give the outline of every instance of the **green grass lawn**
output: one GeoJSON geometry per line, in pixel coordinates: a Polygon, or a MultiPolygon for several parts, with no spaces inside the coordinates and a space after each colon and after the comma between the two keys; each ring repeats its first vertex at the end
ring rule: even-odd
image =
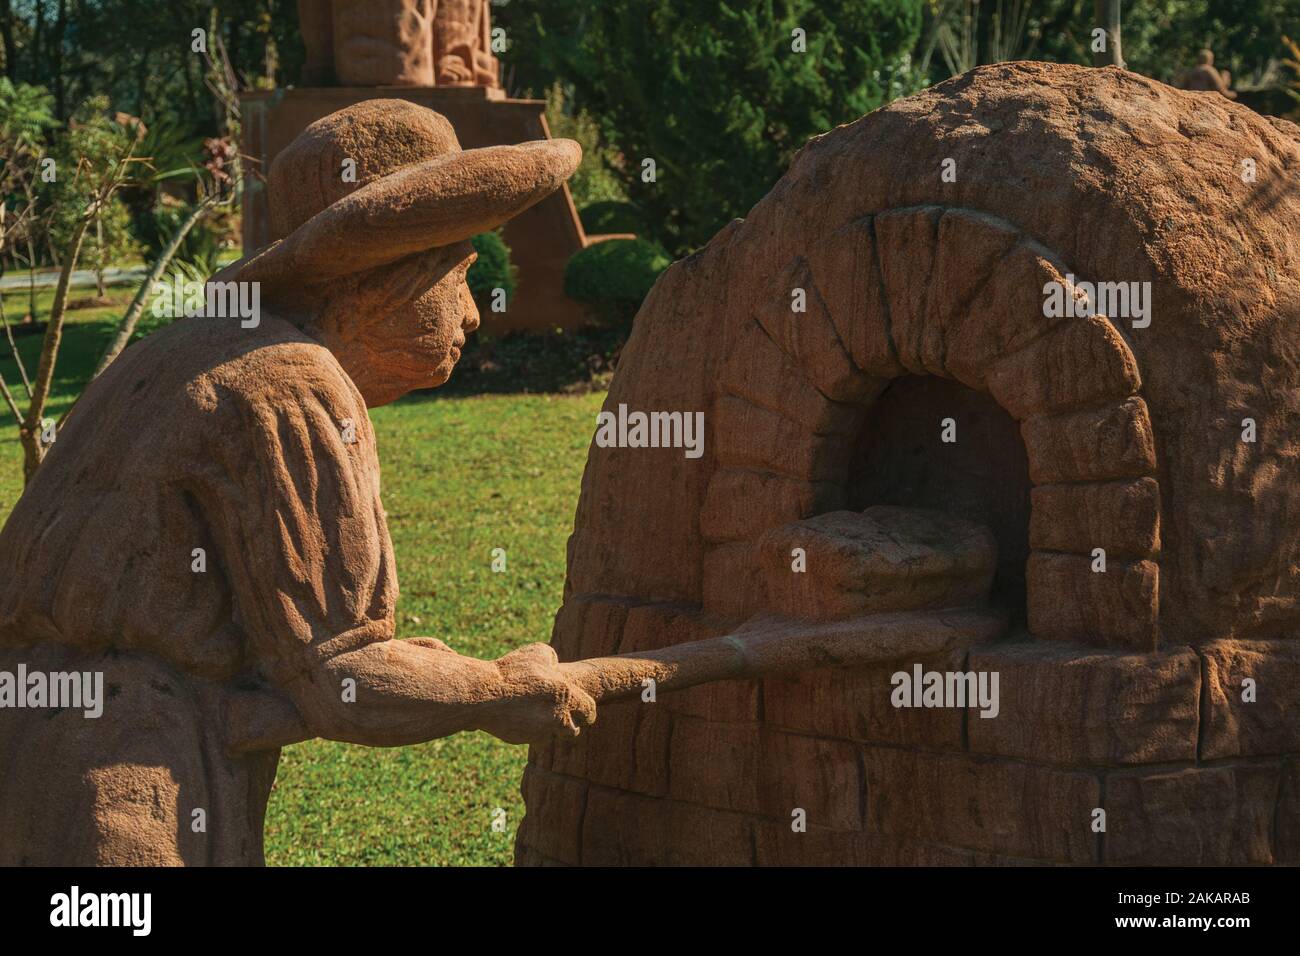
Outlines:
{"type": "MultiPolygon", "coordinates": [[[[415,394],[372,413],[383,471],[383,497],[396,554],[401,593],[397,617],[399,637],[435,636],[465,654],[492,658],[530,641],[546,641],[562,595],[565,553],[587,447],[603,394],[445,396],[415,394]],[[493,548],[506,549],[506,572],[491,571],[493,548]]],[[[505,864],[511,861],[514,833],[524,810],[518,789],[527,750],[475,732],[409,748],[375,749],[313,740],[284,750],[265,828],[267,857],[271,865],[505,864]],[[505,832],[493,832],[493,813],[505,810],[505,832]]],[[[132,290],[109,290],[114,307],[71,312],[49,413],[56,417],[69,405],[98,359],[132,290]]],[[[0,516],[6,516],[21,491],[21,452],[12,422],[0,434],[0,516]]],[[[0,372],[19,398],[17,370],[3,342],[0,372]]],[[[20,348],[33,374],[41,337],[21,336],[20,348]]],[[[5,299],[8,316],[22,315],[26,294],[5,299]]]]}

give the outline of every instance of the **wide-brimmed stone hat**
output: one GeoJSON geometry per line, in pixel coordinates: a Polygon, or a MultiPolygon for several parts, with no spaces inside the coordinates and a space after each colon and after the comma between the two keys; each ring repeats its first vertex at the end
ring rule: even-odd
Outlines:
{"type": "Polygon", "coordinates": [[[364,271],[431,248],[453,244],[502,224],[552,193],[575,171],[581,159],[581,146],[570,140],[546,140],[462,151],[450,123],[440,113],[403,100],[373,99],[340,110],[310,124],[272,163],[266,181],[273,242],[220,274],[221,280],[260,281],[264,286],[301,285],[364,271]]]}

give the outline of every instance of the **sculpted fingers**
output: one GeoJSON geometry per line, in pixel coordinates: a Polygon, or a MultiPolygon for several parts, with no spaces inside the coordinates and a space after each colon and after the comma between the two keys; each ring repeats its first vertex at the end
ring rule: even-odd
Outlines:
{"type": "Polygon", "coordinates": [[[434,650],[443,651],[454,653],[453,649],[444,642],[439,639],[428,637],[409,638],[409,643],[434,650]]]}
{"type": "Polygon", "coordinates": [[[590,695],[580,688],[573,688],[570,710],[571,718],[578,731],[595,723],[596,719],[596,702],[590,695]]]}

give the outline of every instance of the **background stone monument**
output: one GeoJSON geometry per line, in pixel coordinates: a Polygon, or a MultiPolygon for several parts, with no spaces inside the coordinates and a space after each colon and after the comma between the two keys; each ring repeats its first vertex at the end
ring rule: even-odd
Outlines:
{"type": "MultiPolygon", "coordinates": [[[[403,99],[433,109],[450,120],[464,149],[549,139],[542,100],[507,99],[498,81],[498,65],[490,50],[489,0],[298,0],[299,17],[306,50],[302,88],[241,93],[245,154],[257,161],[255,169],[264,176],[274,158],[311,122],[352,104],[371,98],[403,99]]],[[[589,242],[566,186],[504,227],[503,233],[518,271],[518,286],[505,314],[485,313],[488,332],[573,328],[585,320],[584,307],[563,295],[563,275],[568,259],[589,242]]],[[[264,182],[251,174],[243,201],[243,245],[247,254],[276,238],[268,217],[264,182]]]]}

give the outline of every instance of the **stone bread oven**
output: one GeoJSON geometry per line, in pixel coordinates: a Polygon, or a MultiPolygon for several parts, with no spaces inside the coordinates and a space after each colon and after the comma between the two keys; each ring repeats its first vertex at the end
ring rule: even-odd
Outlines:
{"type": "Polygon", "coordinates": [[[640,311],[605,408],[706,413],[705,452],[695,459],[674,448],[592,447],[570,545],[568,579],[552,640],[563,660],[654,648],[725,633],[762,611],[824,620],[874,610],[992,601],[1009,613],[1005,637],[935,658],[707,686],[604,708],[589,734],[531,751],[516,859],[523,864],[1222,864],[1300,862],[1300,345],[1300,130],[1211,95],[1183,92],[1120,70],[1016,62],[981,68],[810,141],[765,200],[663,276],[640,311]],[[972,707],[894,707],[895,673],[920,670],[998,675],[996,716],[972,707]],[[1049,290],[1092,290],[1092,308],[1044,309],[1049,290]],[[1101,283],[1133,283],[1134,299],[1096,315],[1101,283]]]}

